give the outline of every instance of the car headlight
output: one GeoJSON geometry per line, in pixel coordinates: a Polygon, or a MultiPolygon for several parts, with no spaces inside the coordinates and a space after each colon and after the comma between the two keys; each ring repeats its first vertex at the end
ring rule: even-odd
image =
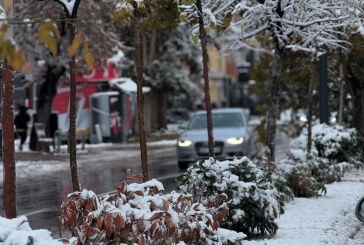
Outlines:
{"type": "Polygon", "coordinates": [[[192,141],[188,140],[179,140],[178,142],[178,146],[183,147],[187,147],[191,145],[192,143],[192,141]]]}
{"type": "Polygon", "coordinates": [[[228,144],[236,145],[238,144],[242,144],[244,140],[243,137],[231,137],[233,138],[228,138],[227,141],[228,144]]]}

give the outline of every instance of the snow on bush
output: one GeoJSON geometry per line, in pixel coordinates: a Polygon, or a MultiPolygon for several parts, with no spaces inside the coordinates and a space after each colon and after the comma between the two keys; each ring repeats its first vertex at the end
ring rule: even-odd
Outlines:
{"type": "Polygon", "coordinates": [[[286,177],[288,184],[296,196],[303,197],[316,197],[322,193],[326,193],[325,184],[331,183],[337,180],[353,167],[357,167],[362,166],[363,162],[364,151],[362,147],[362,140],[355,129],[348,129],[340,125],[333,125],[319,124],[312,127],[312,149],[309,155],[307,151],[307,131],[305,128],[299,136],[291,142],[288,154],[288,158],[279,162],[279,168],[286,177]]]}
{"type": "Polygon", "coordinates": [[[308,158],[304,160],[298,159],[285,159],[280,162],[280,173],[285,176],[287,185],[289,186],[296,197],[318,197],[321,193],[326,194],[326,190],[325,183],[332,181],[326,181],[326,179],[330,179],[335,175],[330,171],[330,167],[324,162],[319,162],[325,160],[320,158],[314,158],[308,159],[308,158]]]}
{"type": "Polygon", "coordinates": [[[32,244],[41,245],[53,245],[70,244],[73,242],[66,239],[54,240],[51,236],[51,231],[43,229],[37,230],[32,230],[30,226],[26,217],[24,216],[20,216],[13,219],[7,219],[0,216],[0,244],[19,245],[28,245],[32,244]]]}
{"type": "Polygon", "coordinates": [[[331,161],[336,163],[347,162],[351,164],[357,165],[361,165],[363,161],[364,155],[364,150],[362,144],[362,142],[356,129],[352,128],[346,128],[340,125],[335,125],[331,126],[324,124],[319,124],[312,127],[312,138],[315,146],[318,152],[318,156],[329,159],[331,161]]]}
{"type": "MultiPolygon", "coordinates": [[[[118,188],[116,194],[99,197],[91,191],[73,192],[62,205],[61,218],[61,227],[70,231],[78,240],[82,244],[109,244],[113,241],[117,244],[121,242],[143,244],[226,244],[224,242],[232,242],[219,235],[218,230],[221,222],[226,218],[229,211],[225,202],[226,196],[222,194],[212,198],[204,205],[200,203],[193,202],[193,196],[174,192],[164,195],[162,193],[164,189],[162,184],[155,180],[139,184],[127,184],[123,181],[118,188]]],[[[245,234],[235,234],[234,238],[244,238],[245,234]]]]}
{"type": "Polygon", "coordinates": [[[267,234],[274,234],[278,228],[277,224],[273,221],[283,212],[283,202],[280,201],[280,194],[272,183],[271,174],[261,170],[245,156],[239,159],[221,161],[215,160],[211,158],[207,160],[202,160],[196,163],[188,169],[186,173],[177,178],[178,182],[178,188],[185,193],[192,193],[196,202],[207,203],[212,199],[218,198],[221,194],[226,194],[228,197],[227,203],[229,207],[229,212],[227,220],[223,223],[223,227],[237,231],[241,231],[249,236],[253,236],[267,234]]]}
{"type": "MultiPolygon", "coordinates": [[[[312,151],[311,155],[327,159],[331,164],[346,163],[357,166],[361,166],[364,159],[364,150],[362,146],[363,142],[355,128],[346,128],[340,125],[318,124],[312,127],[312,151]]],[[[298,138],[294,139],[291,143],[289,154],[292,158],[305,160],[307,153],[307,130],[304,129],[298,138]]]]}

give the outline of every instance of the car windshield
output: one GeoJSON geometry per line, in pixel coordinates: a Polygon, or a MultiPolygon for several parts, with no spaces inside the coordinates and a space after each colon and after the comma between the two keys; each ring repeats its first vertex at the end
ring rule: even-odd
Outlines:
{"type": "MultiPolygon", "coordinates": [[[[244,126],[243,123],[242,116],[240,113],[236,113],[230,112],[232,113],[213,113],[212,115],[212,119],[213,127],[215,128],[236,127],[240,127],[244,126]]],[[[198,114],[200,115],[195,115],[191,120],[188,126],[188,129],[203,129],[207,128],[207,121],[206,114],[198,114]]]]}

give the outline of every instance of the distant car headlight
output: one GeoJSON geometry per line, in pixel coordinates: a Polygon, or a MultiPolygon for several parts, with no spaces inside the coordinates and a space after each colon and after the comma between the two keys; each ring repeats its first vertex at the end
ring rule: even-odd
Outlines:
{"type": "Polygon", "coordinates": [[[183,147],[187,147],[191,145],[192,143],[192,141],[188,140],[179,140],[178,142],[178,146],[183,147]]]}
{"type": "Polygon", "coordinates": [[[242,144],[244,140],[243,137],[232,137],[234,138],[229,138],[227,139],[227,143],[233,145],[242,144]]]}

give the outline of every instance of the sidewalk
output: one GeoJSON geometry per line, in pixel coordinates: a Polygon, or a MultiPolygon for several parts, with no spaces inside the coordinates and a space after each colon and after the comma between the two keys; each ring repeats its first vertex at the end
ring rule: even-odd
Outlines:
{"type": "Polygon", "coordinates": [[[364,224],[359,221],[355,215],[355,207],[357,202],[364,194],[364,170],[354,170],[343,177],[342,181],[327,185],[327,194],[316,198],[296,198],[284,206],[285,213],[281,215],[277,222],[279,226],[277,233],[272,239],[267,240],[243,242],[246,245],[333,245],[364,245],[364,224]]]}

